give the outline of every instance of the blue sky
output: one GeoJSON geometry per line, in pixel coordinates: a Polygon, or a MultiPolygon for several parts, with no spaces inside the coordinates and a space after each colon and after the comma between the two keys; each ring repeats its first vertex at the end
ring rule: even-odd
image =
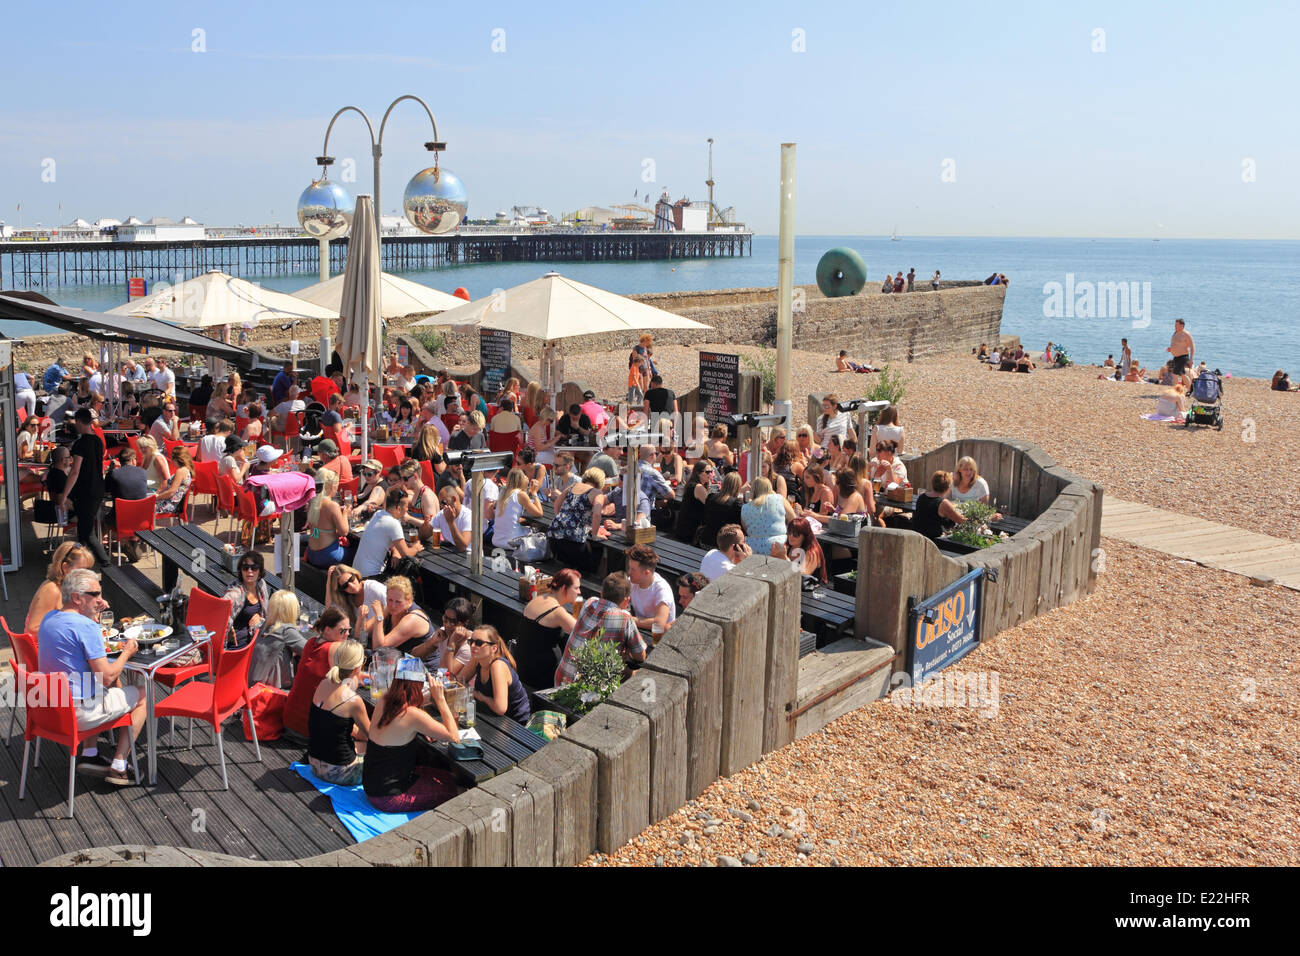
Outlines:
{"type": "MultiPolygon", "coordinates": [[[[705,198],[706,138],[713,137],[717,199],[762,233],[776,229],[780,142],[798,142],[798,230],[808,234],[958,235],[1300,238],[1300,135],[1290,103],[1300,85],[1293,47],[1300,15],[1296,4],[1122,3],[890,3],[868,7],[850,3],[456,4],[271,3],[133,3],[11,7],[0,44],[9,93],[0,105],[0,220],[30,225],[104,216],[192,216],[211,225],[292,220],[330,116],[343,104],[362,106],[376,122],[396,95],[414,92],[430,103],[449,148],[441,162],[465,181],[475,218],[529,202],[558,212],[628,201],[634,192],[705,198]],[[504,30],[504,52],[493,52],[494,30],[504,30]],[[654,183],[642,180],[646,159],[653,160],[654,183]]],[[[427,164],[428,120],[415,103],[397,107],[385,134],[383,209],[394,210],[408,178],[427,164]]],[[[330,153],[356,161],[352,194],[370,191],[369,143],[361,120],[347,115],[336,125],[330,153]]]]}

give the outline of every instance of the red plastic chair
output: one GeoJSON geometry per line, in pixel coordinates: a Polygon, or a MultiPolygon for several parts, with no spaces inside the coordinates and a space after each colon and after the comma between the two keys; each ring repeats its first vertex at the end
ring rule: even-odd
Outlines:
{"type": "Polygon", "coordinates": [[[137,465],[140,461],[142,456],[141,455],[138,443],[139,436],[135,434],[129,434],[127,437],[127,444],[136,452],[137,460],[137,465]]]}
{"type": "Polygon", "coordinates": [[[179,506],[174,513],[156,514],[155,520],[159,519],[172,522],[174,524],[177,520],[182,524],[188,524],[190,520],[188,513],[188,504],[192,490],[192,483],[191,488],[187,490],[179,506]]]}
{"type": "Polygon", "coordinates": [[[354,476],[353,478],[345,482],[340,482],[338,486],[338,492],[340,497],[350,491],[355,499],[359,488],[360,476],[354,476]]]}
{"type": "Polygon", "coordinates": [[[244,429],[249,423],[251,419],[247,417],[236,416],[235,421],[234,434],[238,436],[242,436],[244,429]]]}
{"type": "Polygon", "coordinates": [[[189,407],[189,417],[190,421],[204,423],[207,416],[207,405],[195,405],[191,404],[189,407]]]}
{"type": "Polygon", "coordinates": [[[154,677],[155,683],[173,689],[188,681],[211,673],[211,648],[218,644],[224,644],[232,612],[232,602],[226,598],[217,598],[195,587],[190,592],[186,615],[186,626],[199,625],[215,635],[208,644],[201,647],[201,663],[180,666],[165,666],[158,669],[154,677]]]}
{"type": "MultiPolygon", "coordinates": [[[[131,720],[130,712],[113,721],[83,730],[78,729],[76,707],[72,699],[67,674],[60,672],[46,674],[30,671],[20,663],[16,666],[17,686],[23,686],[27,710],[24,737],[25,741],[18,799],[24,799],[31,740],[38,740],[34,766],[39,767],[39,741],[43,739],[69,747],[68,793],[68,819],[74,816],[77,748],[85,741],[96,738],[104,729],[123,729],[130,734],[131,720]]],[[[131,749],[132,766],[136,779],[140,780],[134,744],[131,749]]]]}
{"type": "Polygon", "coordinates": [[[16,407],[17,421],[20,426],[24,424],[28,416],[28,414],[25,406],[21,404],[16,407]]]}
{"type": "Polygon", "coordinates": [[[229,516],[230,520],[228,530],[233,529],[233,525],[237,512],[235,485],[234,480],[228,475],[218,475],[216,482],[216,510],[218,519],[223,514],[229,516]]]}
{"type": "Polygon", "coordinates": [[[422,459],[420,463],[422,475],[422,479],[425,485],[434,489],[436,482],[436,475],[434,471],[432,463],[426,459],[422,459]]]}
{"type": "Polygon", "coordinates": [[[518,455],[522,448],[522,430],[517,430],[510,432],[488,432],[488,448],[494,452],[502,452],[507,451],[518,455]]]}
{"type": "MultiPolygon", "coordinates": [[[[37,635],[30,633],[13,633],[4,617],[0,615],[0,623],[7,634],[12,653],[16,671],[16,665],[20,664],[29,670],[34,670],[38,665],[38,652],[37,635]]],[[[9,736],[12,736],[15,728],[18,709],[17,700],[12,710],[9,736]]],[[[15,686],[19,685],[15,680],[15,686]]]]}
{"type": "Polygon", "coordinates": [[[255,523],[263,518],[274,520],[282,516],[280,512],[276,510],[267,516],[260,516],[259,511],[254,494],[249,490],[235,486],[234,490],[237,512],[237,517],[241,520],[250,521],[255,523]]]}
{"type": "Polygon", "coordinates": [[[441,419],[449,434],[454,433],[459,423],[461,413],[449,413],[441,415],[441,419]]]}
{"type": "MultiPolygon", "coordinates": [[[[186,442],[182,441],[179,444],[186,448],[192,458],[197,458],[198,454],[199,442],[186,442]]],[[[171,452],[169,447],[168,452],[169,458],[171,452]]]]}
{"type": "Polygon", "coordinates": [[[384,467],[385,471],[400,464],[406,457],[406,448],[402,445],[381,445],[377,444],[371,446],[371,453],[374,459],[379,461],[384,467]]]}
{"type": "MultiPolygon", "coordinates": [[[[248,683],[248,675],[256,638],[240,649],[222,649],[223,634],[214,638],[210,645],[211,651],[213,683],[195,681],[185,685],[156,705],[155,712],[158,717],[184,717],[193,720],[202,720],[210,725],[219,750],[223,788],[229,790],[226,768],[221,724],[232,715],[247,707],[251,710],[251,695],[248,683]]],[[[257,760],[261,762],[260,747],[256,734],[255,721],[250,721],[257,760]]]]}
{"type": "Polygon", "coordinates": [[[154,530],[157,495],[151,495],[143,499],[137,500],[114,498],[114,528],[117,540],[117,564],[121,566],[122,560],[121,544],[123,540],[134,537],[136,532],[154,530]]]}
{"type": "Polygon", "coordinates": [[[182,441],[174,439],[163,439],[164,453],[169,463],[171,462],[171,457],[173,449],[184,444],[182,441]]]}
{"type": "Polygon", "coordinates": [[[206,462],[196,462],[193,469],[194,475],[190,490],[190,494],[200,494],[212,496],[213,501],[214,516],[217,509],[218,483],[219,461],[208,461],[206,462]]]}

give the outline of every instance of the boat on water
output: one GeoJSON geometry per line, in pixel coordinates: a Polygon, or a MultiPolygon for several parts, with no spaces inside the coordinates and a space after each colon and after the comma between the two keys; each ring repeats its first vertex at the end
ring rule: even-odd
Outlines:
{"type": "Polygon", "coordinates": [[[891,231],[890,241],[901,241],[901,237],[897,236],[896,225],[891,231]]]}

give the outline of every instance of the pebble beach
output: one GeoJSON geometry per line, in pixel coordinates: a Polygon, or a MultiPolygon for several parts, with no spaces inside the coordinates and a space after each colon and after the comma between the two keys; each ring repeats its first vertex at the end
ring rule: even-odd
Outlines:
{"type": "MultiPolygon", "coordinates": [[[[1293,637],[1300,593],[1253,587],[1247,579],[1105,538],[1106,567],[1092,596],[1001,633],[953,668],[997,678],[996,708],[899,706],[887,699],[859,709],[707,789],[699,797],[610,856],[593,856],[589,865],[1037,865],[1300,864],[1300,799],[1291,783],[1300,754],[1294,730],[1300,707],[1293,637]]],[[[905,366],[910,382],[900,407],[908,451],[937,446],[947,437],[1016,436],[1039,444],[1063,465],[1104,485],[1108,494],[1254,531],[1291,538],[1300,508],[1300,475],[1286,465],[1300,446],[1300,395],[1269,392],[1266,381],[1228,379],[1223,432],[1146,422],[1159,387],[1099,381],[1097,367],[1050,369],[1024,375],[990,372],[968,355],[949,355],[905,366]]],[[[835,373],[827,355],[794,353],[795,419],[803,420],[808,392],[860,395],[871,377],[835,373]]],[[[566,356],[566,377],[585,381],[601,395],[622,391],[618,353],[566,356]]],[[[668,386],[686,392],[696,379],[696,350],[663,346],[654,355],[668,386]]],[[[759,350],[716,345],[743,355],[759,350]]]]}

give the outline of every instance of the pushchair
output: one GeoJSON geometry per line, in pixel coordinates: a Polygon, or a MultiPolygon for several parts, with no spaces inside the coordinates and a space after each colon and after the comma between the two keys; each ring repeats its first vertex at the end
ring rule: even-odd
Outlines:
{"type": "Polygon", "coordinates": [[[1199,375],[1193,383],[1191,393],[1191,405],[1185,421],[1185,428],[1195,424],[1199,426],[1215,426],[1219,431],[1223,430],[1222,406],[1223,384],[1220,370],[1216,369],[1212,372],[1207,370],[1199,375]]]}

